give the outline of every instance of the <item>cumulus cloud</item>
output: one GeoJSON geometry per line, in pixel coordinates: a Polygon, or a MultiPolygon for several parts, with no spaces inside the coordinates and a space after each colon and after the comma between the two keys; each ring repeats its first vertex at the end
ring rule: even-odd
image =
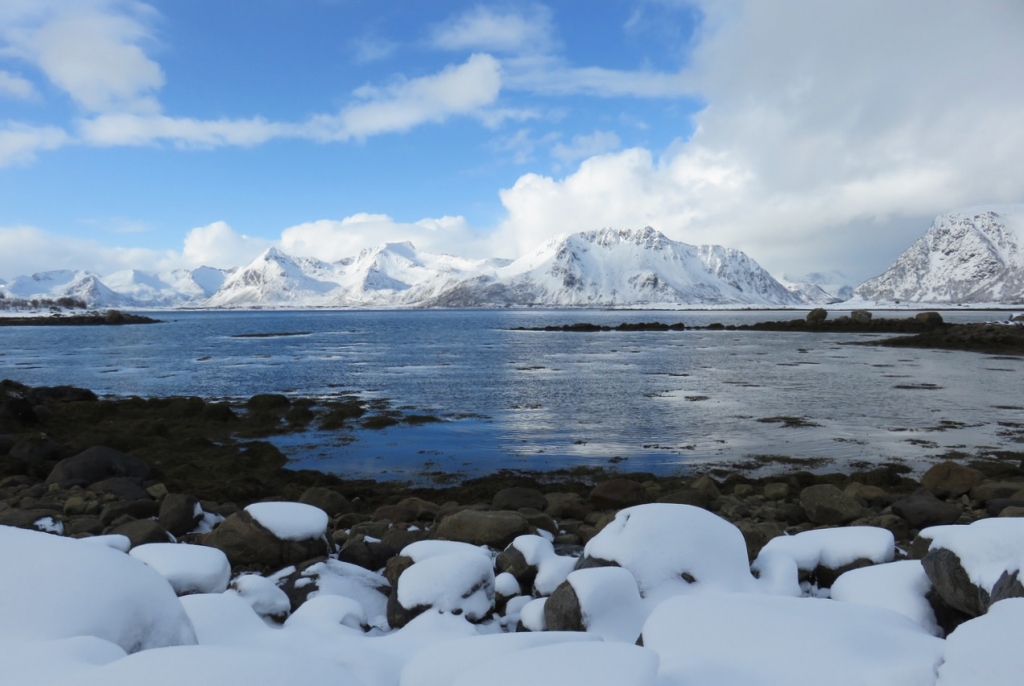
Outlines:
{"type": "Polygon", "coordinates": [[[387,242],[411,242],[419,249],[438,252],[452,251],[452,246],[461,246],[456,252],[462,256],[474,252],[472,245],[478,241],[462,216],[446,216],[439,218],[429,218],[410,223],[397,222],[388,215],[360,213],[340,220],[322,220],[304,223],[286,229],[281,233],[280,248],[288,254],[313,257],[327,261],[332,261],[355,256],[362,250],[387,242]]]}
{"type": "Polygon", "coordinates": [[[537,5],[524,12],[500,12],[485,6],[478,6],[444,23],[434,27],[431,38],[432,46],[446,50],[481,50],[493,52],[531,52],[548,50],[553,44],[553,29],[550,10],[545,7],[537,5]]]}
{"type": "Polygon", "coordinates": [[[0,97],[6,97],[23,100],[35,99],[38,95],[32,83],[26,79],[20,76],[4,70],[0,70],[0,97]]]}
{"type": "Polygon", "coordinates": [[[247,264],[265,250],[273,245],[272,241],[238,233],[226,222],[218,221],[204,226],[194,228],[185,236],[181,258],[185,265],[189,267],[207,266],[221,268],[229,268],[247,264]]]}
{"type": "Polygon", "coordinates": [[[985,0],[969,5],[923,0],[822,3],[811,0],[781,0],[777,2],[700,2],[707,19],[681,81],[709,103],[696,117],[696,133],[659,154],[637,148],[585,160],[576,171],[560,179],[528,174],[500,195],[509,215],[496,236],[496,245],[525,247],[556,233],[608,225],[637,227],[648,223],[681,240],[739,246],[772,270],[802,271],[812,268],[839,268],[860,278],[878,272],[926,229],[933,215],[974,203],[1020,201],[1024,196],[1024,128],[1024,78],[1023,5],[1011,0],[985,0]]]}
{"type": "Polygon", "coordinates": [[[402,81],[386,87],[366,86],[357,90],[354,95],[361,101],[350,106],[337,115],[323,115],[312,119],[304,128],[306,133],[321,141],[357,139],[388,132],[403,132],[426,122],[442,122],[450,116],[472,114],[491,104],[497,99],[501,86],[500,65],[496,59],[487,54],[474,54],[465,63],[448,67],[436,74],[402,81]]]}
{"type": "Polygon", "coordinates": [[[179,256],[171,250],[163,251],[140,248],[108,247],[95,241],[54,234],[32,226],[0,227],[0,275],[9,279],[17,276],[61,269],[87,269],[102,275],[129,268],[135,268],[155,271],[179,266],[179,256]]]}
{"type": "Polygon", "coordinates": [[[28,62],[41,70],[54,85],[63,90],[80,106],[89,111],[127,110],[132,111],[155,111],[159,108],[154,94],[164,83],[164,75],[158,64],[147,56],[142,46],[152,39],[151,24],[157,15],[149,5],[125,0],[83,0],[71,3],[52,0],[13,0],[0,18],[0,39],[5,45],[4,53],[28,62]]]}
{"type": "Polygon", "coordinates": [[[52,126],[33,126],[12,122],[0,124],[0,167],[15,164],[22,164],[35,161],[37,151],[55,149],[69,143],[72,137],[61,128],[52,126]]]}

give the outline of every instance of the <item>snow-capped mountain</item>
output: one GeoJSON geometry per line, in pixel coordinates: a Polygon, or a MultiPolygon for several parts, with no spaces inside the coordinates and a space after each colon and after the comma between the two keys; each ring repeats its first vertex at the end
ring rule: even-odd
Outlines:
{"type": "Polygon", "coordinates": [[[867,281],[856,289],[854,297],[860,300],[882,302],[990,303],[1018,303],[1024,301],[1024,205],[973,208],[936,217],[929,231],[905,252],[881,275],[867,281]]]}
{"type": "Polygon", "coordinates": [[[526,255],[491,274],[483,274],[460,283],[424,303],[428,306],[463,307],[530,305],[559,306],[728,305],[797,306],[801,302],[744,253],[718,246],[693,246],[671,240],[648,226],[640,231],[606,229],[565,235],[552,239],[526,255]]]}
{"type": "Polygon", "coordinates": [[[419,251],[410,243],[386,243],[335,263],[288,255],[273,247],[245,266],[226,271],[204,267],[158,274],[130,269],[101,277],[88,272],[60,271],[18,278],[0,287],[0,291],[21,298],[56,298],[68,296],[84,299],[90,307],[480,307],[534,306],[562,307],[649,306],[721,306],[798,307],[807,303],[805,298],[788,290],[743,252],[718,246],[694,246],[672,240],[650,227],[638,231],[605,229],[565,235],[552,239],[515,261],[495,259],[478,260],[419,251]]]}

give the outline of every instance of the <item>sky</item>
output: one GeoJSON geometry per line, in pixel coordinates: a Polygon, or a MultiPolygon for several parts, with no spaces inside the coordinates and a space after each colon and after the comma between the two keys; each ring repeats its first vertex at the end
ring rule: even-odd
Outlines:
{"type": "Polygon", "coordinates": [[[637,229],[650,225],[676,240],[740,248],[773,273],[796,278],[815,271],[855,284],[881,272],[941,214],[966,206],[1024,202],[1024,3],[1019,0],[634,0],[523,2],[300,0],[1,0],[0,5],[0,279],[49,269],[144,270],[243,265],[268,247],[333,261],[386,241],[412,241],[419,249],[478,257],[516,257],[557,234],[608,227],[637,229]]]}

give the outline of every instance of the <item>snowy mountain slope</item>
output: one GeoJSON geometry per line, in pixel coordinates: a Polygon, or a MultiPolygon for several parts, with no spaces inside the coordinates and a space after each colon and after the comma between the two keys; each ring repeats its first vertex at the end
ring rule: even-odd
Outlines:
{"type": "Polygon", "coordinates": [[[509,265],[458,284],[423,304],[442,307],[534,305],[553,306],[614,306],[651,304],[797,306],[801,301],[741,252],[716,246],[693,246],[673,241],[648,226],[640,231],[606,229],[565,235],[552,239],[509,265]]]}
{"type": "Polygon", "coordinates": [[[335,266],[312,258],[299,258],[289,256],[275,248],[269,248],[246,266],[226,277],[221,287],[202,305],[211,307],[294,304],[292,305],[318,304],[325,294],[337,288],[339,275],[335,266]]]}
{"type": "Polygon", "coordinates": [[[905,252],[881,275],[867,281],[855,290],[854,297],[861,300],[888,302],[894,301],[966,303],[1015,303],[1024,301],[1024,204],[973,208],[936,217],[929,231],[905,252]]]}
{"type": "Polygon", "coordinates": [[[125,297],[115,292],[102,283],[99,277],[91,272],[68,270],[56,270],[18,277],[0,287],[0,291],[11,297],[28,300],[37,299],[56,299],[67,297],[83,300],[91,306],[114,307],[123,305],[126,301],[125,297]]]}

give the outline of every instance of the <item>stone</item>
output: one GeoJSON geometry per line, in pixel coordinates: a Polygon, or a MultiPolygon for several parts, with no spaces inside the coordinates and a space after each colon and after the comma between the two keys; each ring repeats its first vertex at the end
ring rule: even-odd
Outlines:
{"type": "Polygon", "coordinates": [[[72,516],[86,514],[89,508],[90,501],[81,496],[71,496],[65,501],[63,510],[65,515],[72,516]]]}
{"type": "Polygon", "coordinates": [[[113,528],[107,533],[124,535],[129,539],[132,548],[148,543],[166,543],[171,541],[171,536],[156,522],[149,519],[139,519],[122,524],[113,528]]]}
{"type": "Polygon", "coordinates": [[[159,508],[159,503],[152,500],[132,500],[128,501],[118,501],[110,502],[103,506],[100,515],[101,520],[106,524],[110,524],[122,516],[127,515],[135,519],[144,519],[158,516],[159,508]]]}
{"type": "Polygon", "coordinates": [[[157,483],[146,488],[147,493],[155,500],[162,500],[169,494],[169,490],[165,484],[161,483],[157,483]]]}
{"type": "Polygon", "coordinates": [[[20,439],[10,447],[9,452],[10,457],[26,463],[35,463],[48,461],[61,458],[67,455],[69,451],[63,446],[44,435],[40,434],[20,439]]]}
{"type": "Polygon", "coordinates": [[[328,542],[323,539],[312,539],[297,541],[280,539],[260,524],[246,510],[241,510],[229,516],[214,529],[211,533],[199,540],[201,544],[218,548],[226,554],[233,567],[241,567],[263,569],[278,569],[313,558],[327,555],[329,551],[328,542]]]}
{"type": "Polygon", "coordinates": [[[743,535],[746,545],[748,558],[752,563],[766,543],[773,538],[785,534],[785,528],[781,523],[773,521],[757,522],[750,520],[741,520],[735,523],[743,535]]]}
{"type": "Polygon", "coordinates": [[[764,485],[763,492],[764,497],[769,500],[784,500],[790,497],[790,487],[788,484],[780,482],[771,482],[764,485]]]}
{"type": "Polygon", "coordinates": [[[12,509],[0,510],[0,525],[45,532],[58,533],[52,529],[58,528],[63,532],[64,525],[62,517],[52,510],[40,509],[12,509]]]}
{"type": "Polygon", "coordinates": [[[826,320],[828,316],[828,311],[823,308],[812,308],[806,316],[806,321],[813,323],[821,322],[826,320]]]}
{"type": "Polygon", "coordinates": [[[520,487],[512,487],[498,491],[492,501],[492,506],[499,510],[518,510],[527,508],[543,512],[548,507],[548,501],[544,494],[535,489],[520,487]]]}
{"type": "Polygon", "coordinates": [[[800,502],[809,520],[814,524],[839,525],[848,523],[862,516],[865,509],[855,500],[833,485],[829,484],[820,484],[805,488],[801,491],[800,502]]]}
{"type": "Polygon", "coordinates": [[[647,500],[646,490],[641,483],[628,479],[612,479],[596,486],[591,492],[589,498],[590,504],[594,507],[601,510],[610,509],[616,510],[640,504],[647,500]]]}
{"type": "Polygon", "coordinates": [[[376,571],[385,567],[388,561],[399,553],[396,549],[381,541],[367,541],[363,536],[358,536],[347,541],[338,554],[338,561],[350,563],[371,571],[376,571]]]}
{"type": "Polygon", "coordinates": [[[866,485],[859,482],[852,482],[844,489],[844,493],[853,498],[864,501],[870,505],[889,504],[885,501],[890,501],[894,499],[888,492],[878,486],[866,485]]]}
{"type": "Polygon", "coordinates": [[[536,529],[546,531],[554,535],[559,534],[559,527],[552,517],[544,513],[533,509],[526,508],[522,508],[517,511],[526,518],[530,526],[536,529]]]}
{"type": "Polygon", "coordinates": [[[864,324],[868,323],[872,320],[873,316],[870,311],[862,309],[852,310],[850,317],[853,321],[860,324],[864,324]]]}
{"type": "Polygon", "coordinates": [[[505,548],[515,537],[529,533],[530,526],[526,518],[518,512],[504,511],[484,511],[464,510],[445,518],[436,528],[437,538],[488,546],[500,550],[505,548]]]}
{"type": "Polygon", "coordinates": [[[440,507],[435,503],[416,497],[410,497],[402,500],[397,504],[402,507],[410,509],[414,511],[416,521],[433,521],[440,512],[440,507]]]}
{"type": "Polygon", "coordinates": [[[352,505],[345,496],[331,489],[320,487],[312,487],[304,491],[299,498],[299,502],[315,506],[325,511],[329,517],[334,517],[352,512],[352,505]]]}
{"type": "Polygon", "coordinates": [[[546,629],[550,631],[575,631],[579,632],[586,631],[582,611],[578,597],[573,587],[569,582],[565,581],[558,586],[544,604],[544,613],[546,629]]]}
{"type": "Polygon", "coordinates": [[[710,509],[711,499],[702,491],[692,488],[684,488],[667,494],[658,498],[656,502],[663,503],[673,503],[678,504],[691,505],[705,509],[710,509]]]}
{"type": "Polygon", "coordinates": [[[934,311],[920,312],[915,316],[915,320],[930,327],[935,327],[943,324],[943,319],[940,313],[934,311]]]}
{"type": "Polygon", "coordinates": [[[423,529],[414,530],[396,527],[391,529],[381,537],[381,543],[399,552],[406,546],[414,542],[427,538],[428,532],[423,529]]]}
{"type": "Polygon", "coordinates": [[[393,523],[407,523],[416,521],[417,513],[415,509],[398,505],[382,505],[375,510],[372,517],[373,521],[387,521],[393,523]]]}
{"type": "Polygon", "coordinates": [[[939,498],[958,497],[969,492],[983,481],[984,475],[978,470],[964,466],[952,461],[946,461],[930,467],[921,477],[921,485],[927,490],[939,498]]]}
{"type": "Polygon", "coordinates": [[[739,498],[743,498],[748,497],[754,494],[754,489],[752,485],[748,484],[735,484],[733,491],[733,495],[739,498]]]}
{"type": "Polygon", "coordinates": [[[953,552],[944,548],[938,548],[929,551],[922,559],[922,565],[937,594],[946,605],[971,617],[977,617],[985,613],[991,605],[1000,600],[1012,597],[1024,597],[1024,587],[1018,579],[1019,570],[1005,571],[994,584],[990,593],[972,582],[959,557],[953,552]]]}
{"type": "Polygon", "coordinates": [[[590,510],[585,503],[582,497],[576,493],[547,493],[546,498],[548,505],[543,512],[554,518],[562,519],[566,518],[583,520],[589,514],[590,510]]]}
{"type": "Polygon", "coordinates": [[[84,486],[112,477],[127,477],[143,479],[149,474],[150,469],[148,464],[139,458],[105,446],[95,446],[57,463],[46,480],[46,484],[57,483],[62,488],[68,488],[75,485],[84,486]]]}
{"type": "Polygon", "coordinates": [[[1006,507],[999,513],[998,517],[1024,517],[1024,505],[1013,505],[1006,507]]]}
{"type": "Polygon", "coordinates": [[[175,493],[167,495],[161,502],[158,514],[158,520],[161,525],[174,536],[179,537],[195,529],[202,517],[203,513],[198,501],[193,495],[175,493]]]}
{"type": "Polygon", "coordinates": [[[999,499],[1011,498],[1018,492],[1024,489],[1024,483],[1016,482],[992,482],[979,484],[970,490],[970,497],[974,500],[984,503],[990,500],[999,499]]]}
{"type": "Polygon", "coordinates": [[[707,475],[703,475],[692,482],[690,487],[694,489],[702,492],[711,500],[717,499],[722,496],[720,490],[714,480],[707,475]]]}
{"type": "Polygon", "coordinates": [[[910,528],[919,530],[931,526],[953,524],[958,520],[962,512],[960,507],[940,500],[930,493],[921,493],[898,500],[892,504],[892,512],[907,521],[910,528]]]}
{"type": "Polygon", "coordinates": [[[986,513],[991,517],[995,517],[1000,516],[1003,511],[1010,507],[1024,507],[1024,499],[1016,498],[1000,498],[988,500],[985,506],[986,513]]]}
{"type": "Polygon", "coordinates": [[[137,480],[125,477],[113,477],[91,484],[87,490],[97,493],[108,493],[125,500],[151,500],[152,496],[139,484],[137,480]]]}
{"type": "Polygon", "coordinates": [[[89,535],[99,535],[103,533],[105,526],[98,516],[90,515],[78,515],[70,518],[67,529],[67,533],[72,536],[89,535]]]}

